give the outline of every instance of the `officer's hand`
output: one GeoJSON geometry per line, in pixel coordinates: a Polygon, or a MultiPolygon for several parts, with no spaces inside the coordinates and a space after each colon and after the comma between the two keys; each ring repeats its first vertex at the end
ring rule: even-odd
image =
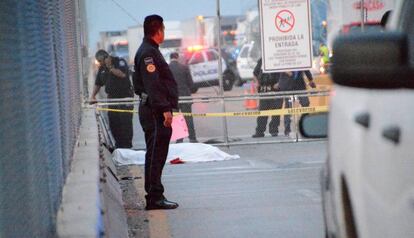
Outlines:
{"type": "Polygon", "coordinates": [[[109,69],[110,69],[114,66],[112,66],[112,62],[111,57],[106,57],[108,58],[105,58],[104,62],[106,67],[109,69]]]}
{"type": "Polygon", "coordinates": [[[171,127],[173,117],[171,112],[167,111],[169,112],[165,112],[163,113],[164,119],[164,123],[163,123],[165,127],[171,127]]]}
{"type": "Polygon", "coordinates": [[[90,98],[89,103],[90,105],[94,104],[98,103],[97,102],[96,98],[90,98]]]}
{"type": "Polygon", "coordinates": [[[315,82],[311,81],[310,80],[309,85],[311,88],[316,88],[316,86],[315,82]]]}
{"type": "Polygon", "coordinates": [[[280,87],[279,89],[279,84],[277,83],[273,85],[273,89],[277,91],[279,91],[280,87]]]}

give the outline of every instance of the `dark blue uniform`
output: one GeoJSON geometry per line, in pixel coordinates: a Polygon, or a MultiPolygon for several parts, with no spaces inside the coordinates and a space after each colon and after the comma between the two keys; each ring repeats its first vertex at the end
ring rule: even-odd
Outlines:
{"type": "Polygon", "coordinates": [[[173,109],[178,109],[178,98],[177,85],[167,63],[158,49],[159,45],[151,39],[145,37],[135,56],[134,65],[135,69],[134,80],[134,85],[135,93],[141,97],[139,109],[139,119],[145,135],[146,144],[145,177],[145,185],[147,204],[152,201],[156,201],[164,198],[163,194],[164,188],[161,182],[161,174],[166,161],[172,131],[172,127],[165,127],[163,113],[168,111],[172,112],[173,109]]]}
{"type": "MultiPolygon", "coordinates": [[[[289,91],[306,90],[306,84],[304,80],[304,75],[306,75],[308,79],[308,80],[312,81],[313,79],[311,72],[308,70],[304,70],[306,71],[294,71],[292,76],[287,79],[289,81],[287,89],[284,90],[289,91]]],[[[291,117],[290,115],[286,115],[284,116],[285,134],[288,134],[290,131],[291,117]]],[[[298,97],[299,102],[302,107],[308,107],[310,104],[309,98],[306,96],[302,96],[298,97]]],[[[286,98],[285,101],[285,108],[292,108],[292,102],[286,98]]]]}
{"type": "MultiPolygon", "coordinates": [[[[95,82],[95,85],[101,86],[105,86],[105,92],[107,93],[107,97],[112,99],[115,98],[122,98],[133,97],[133,93],[129,77],[129,73],[128,66],[125,60],[117,57],[111,57],[114,68],[121,70],[127,77],[120,78],[111,73],[105,66],[101,66],[98,71],[95,82]]],[[[132,146],[133,131],[132,118],[132,113],[124,113],[108,111],[108,116],[109,124],[111,132],[115,140],[116,148],[131,148],[132,146]]],[[[112,105],[107,108],[113,109],[132,110],[134,106],[127,105],[112,105]]]]}
{"type": "MultiPolygon", "coordinates": [[[[259,86],[258,91],[259,93],[272,92],[277,91],[276,89],[281,73],[263,73],[261,68],[262,64],[262,59],[260,58],[257,63],[253,72],[253,75],[257,78],[259,82],[259,86]]],[[[260,99],[259,104],[259,109],[260,111],[264,110],[279,109],[282,107],[283,102],[281,98],[275,98],[271,99],[260,99]]],[[[267,120],[268,122],[268,116],[259,116],[257,119],[257,124],[256,128],[255,133],[252,137],[263,137],[266,130],[267,120]]],[[[272,116],[269,125],[269,133],[273,136],[277,136],[278,132],[278,128],[280,121],[280,116],[272,116]]]]}

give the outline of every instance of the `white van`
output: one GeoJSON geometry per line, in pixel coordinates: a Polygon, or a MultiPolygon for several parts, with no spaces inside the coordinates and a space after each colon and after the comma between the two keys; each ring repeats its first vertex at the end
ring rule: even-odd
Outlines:
{"type": "Polygon", "coordinates": [[[414,0],[402,0],[397,2],[386,31],[373,34],[361,34],[341,36],[334,43],[334,55],[332,69],[332,77],[334,84],[330,105],[328,131],[328,158],[326,166],[322,173],[322,196],[326,228],[326,237],[359,238],[414,238],[414,115],[412,111],[414,98],[414,0]]]}

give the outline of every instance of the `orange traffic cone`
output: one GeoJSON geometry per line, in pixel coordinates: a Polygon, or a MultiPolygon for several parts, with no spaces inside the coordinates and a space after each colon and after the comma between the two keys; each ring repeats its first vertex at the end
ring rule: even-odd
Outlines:
{"type": "MultiPolygon", "coordinates": [[[[256,99],[246,99],[244,103],[245,108],[249,110],[252,110],[257,109],[258,104],[256,99]]],[[[256,93],[255,86],[254,82],[251,82],[250,85],[250,95],[254,95],[256,93]]],[[[244,95],[249,95],[248,91],[246,89],[244,95]]]]}

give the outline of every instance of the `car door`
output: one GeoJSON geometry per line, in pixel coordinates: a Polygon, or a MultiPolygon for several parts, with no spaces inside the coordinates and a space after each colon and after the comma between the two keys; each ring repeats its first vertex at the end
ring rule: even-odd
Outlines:
{"type": "MultiPolygon", "coordinates": [[[[219,74],[218,65],[219,67],[219,57],[218,52],[212,49],[204,51],[206,60],[207,64],[207,73],[208,71],[207,78],[207,79],[211,81],[215,80],[214,81],[218,80],[219,74]]],[[[224,60],[223,58],[221,62],[222,64],[222,71],[223,73],[226,69],[226,65],[224,60]]]]}
{"type": "Polygon", "coordinates": [[[241,78],[244,80],[248,79],[253,77],[253,70],[250,68],[248,60],[249,49],[251,48],[250,44],[247,44],[243,45],[237,58],[237,67],[241,78]]]}
{"type": "Polygon", "coordinates": [[[193,53],[193,54],[188,62],[189,67],[191,72],[194,83],[200,83],[206,81],[206,67],[205,60],[204,56],[201,51],[200,51],[193,53]]]}
{"type": "MultiPolygon", "coordinates": [[[[329,170],[332,195],[336,209],[335,214],[336,218],[334,220],[338,221],[341,228],[346,227],[344,218],[348,212],[352,210],[355,214],[354,218],[358,219],[362,216],[359,213],[361,208],[359,207],[361,196],[361,187],[362,183],[360,162],[363,158],[363,151],[365,147],[366,139],[364,133],[364,128],[359,123],[364,124],[364,115],[369,107],[369,96],[364,89],[335,85],[330,101],[329,124],[329,148],[328,150],[329,158],[328,162],[329,170]]],[[[339,237],[346,237],[345,230],[341,229],[339,237]]]]}
{"type": "MultiPolygon", "coordinates": [[[[365,217],[370,222],[369,233],[360,235],[367,237],[414,237],[414,229],[413,225],[414,215],[414,158],[413,154],[414,136],[414,115],[411,111],[414,100],[414,90],[407,88],[402,89],[380,90],[370,90],[369,115],[371,119],[371,125],[366,131],[367,137],[365,153],[361,161],[362,168],[364,168],[363,185],[365,217]]],[[[405,1],[400,10],[395,12],[399,17],[399,30],[408,34],[411,70],[413,68],[414,38],[414,1],[405,1]]],[[[405,80],[414,80],[411,73],[405,80]]]]}
{"type": "Polygon", "coordinates": [[[362,170],[361,183],[361,192],[363,212],[362,216],[365,221],[369,221],[365,234],[360,235],[364,237],[414,237],[414,230],[412,224],[414,217],[413,203],[414,199],[414,158],[412,154],[414,142],[413,136],[414,132],[413,122],[414,120],[414,114],[409,112],[410,105],[414,98],[414,94],[412,90],[408,89],[395,89],[391,90],[374,90],[370,92],[371,96],[367,113],[370,119],[370,126],[364,129],[364,140],[363,145],[365,145],[360,162],[362,170]]]}

